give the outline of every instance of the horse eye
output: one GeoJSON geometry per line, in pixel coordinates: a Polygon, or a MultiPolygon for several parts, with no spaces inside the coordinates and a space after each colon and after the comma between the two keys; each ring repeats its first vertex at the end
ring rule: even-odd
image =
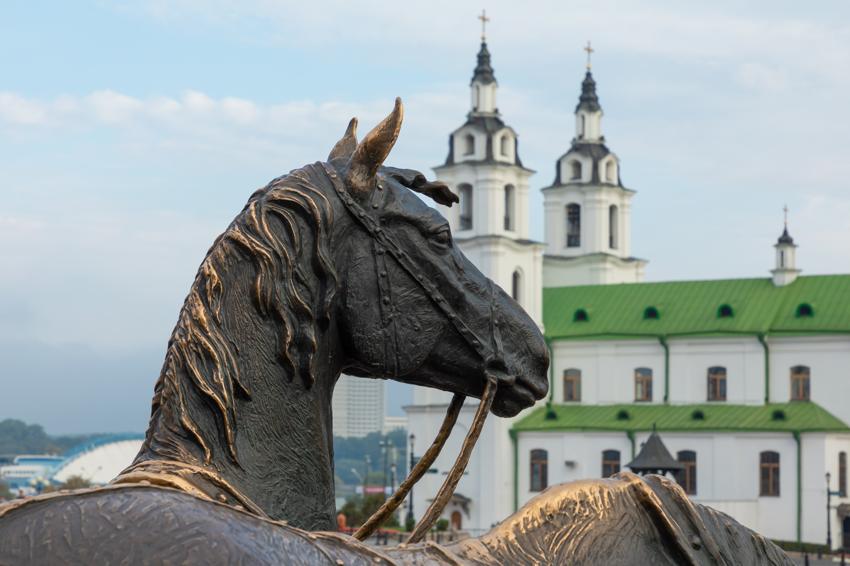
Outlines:
{"type": "Polygon", "coordinates": [[[439,231],[432,234],[430,238],[431,242],[441,247],[448,247],[451,243],[451,235],[449,229],[443,229],[439,231]]]}

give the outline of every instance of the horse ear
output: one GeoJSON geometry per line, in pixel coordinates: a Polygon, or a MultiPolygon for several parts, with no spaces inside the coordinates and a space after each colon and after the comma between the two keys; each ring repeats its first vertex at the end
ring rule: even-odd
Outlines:
{"type": "Polygon", "coordinates": [[[328,157],[327,161],[332,162],[336,160],[341,160],[347,162],[353,154],[357,146],[356,134],[358,123],[358,119],[354,116],[350,121],[346,130],[342,138],[335,144],[328,157]]]}
{"type": "Polygon", "coordinates": [[[377,171],[389,154],[397,139],[400,131],[403,119],[403,106],[400,98],[396,98],[393,111],[368,133],[364,139],[357,145],[350,162],[346,182],[351,191],[357,194],[370,194],[375,185],[377,171]]]}

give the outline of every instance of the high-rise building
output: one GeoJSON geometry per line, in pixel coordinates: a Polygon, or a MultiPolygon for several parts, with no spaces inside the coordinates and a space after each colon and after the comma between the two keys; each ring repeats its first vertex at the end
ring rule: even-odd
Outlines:
{"type": "Polygon", "coordinates": [[[373,432],[379,432],[383,431],[385,409],[384,398],[385,384],[384,380],[361,378],[342,375],[337,382],[332,400],[333,428],[334,435],[342,437],[363,437],[373,432]]]}

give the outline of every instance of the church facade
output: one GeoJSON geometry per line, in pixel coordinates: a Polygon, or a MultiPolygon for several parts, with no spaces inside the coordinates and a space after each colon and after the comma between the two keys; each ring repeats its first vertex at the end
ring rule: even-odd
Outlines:
{"type": "MultiPolygon", "coordinates": [[[[440,210],[450,221],[457,245],[484,272],[516,299],[542,327],[552,355],[549,399],[513,419],[489,419],[455,497],[443,514],[456,527],[478,535],[549,485],[584,478],[601,478],[625,469],[655,428],[683,469],[675,477],[692,499],[719,509],[775,540],[826,543],[826,473],[830,474],[833,507],[828,514],[833,547],[850,546],[850,503],[847,464],[850,436],[850,275],[802,276],[796,264],[796,244],[785,229],[774,247],[775,267],[768,278],[644,283],[646,260],[631,256],[631,204],[637,193],[622,182],[619,157],[608,148],[602,129],[603,113],[589,63],[575,110],[575,135],[568,150],[556,159],[553,183],[543,187],[545,242],[530,240],[528,198],[533,172],[521,163],[517,132],[507,125],[497,106],[498,87],[487,44],[483,41],[470,85],[470,109],[465,123],[450,134],[449,155],[434,172],[460,195],[460,206],[440,210]]],[[[442,482],[471,422],[475,406],[466,406],[442,455],[414,492],[414,514],[422,513],[442,482]]],[[[421,440],[434,436],[451,398],[446,392],[417,388],[407,410],[410,432],[421,440]]]]}

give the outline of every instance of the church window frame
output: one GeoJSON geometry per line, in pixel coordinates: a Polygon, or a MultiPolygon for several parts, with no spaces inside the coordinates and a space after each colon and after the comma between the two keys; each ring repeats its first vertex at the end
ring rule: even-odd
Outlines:
{"type": "Polygon", "coordinates": [[[576,181],[580,181],[583,175],[582,170],[582,164],[579,160],[575,159],[569,162],[570,170],[571,175],[570,180],[576,181]]]}
{"type": "Polygon", "coordinates": [[[710,366],[707,371],[707,401],[717,401],[722,402],[727,400],[727,369],[723,366],[710,366]]]}
{"type": "Polygon", "coordinates": [[[848,476],[847,463],[847,452],[841,451],[838,455],[838,491],[840,497],[847,497],[848,493],[848,486],[847,488],[848,481],[847,474],[848,476]]]}
{"type": "Polygon", "coordinates": [[[562,379],[563,389],[562,396],[564,402],[581,402],[581,385],[582,373],[580,369],[576,368],[569,368],[564,370],[562,379]]]}
{"type": "Polygon", "coordinates": [[[571,248],[577,248],[581,246],[581,206],[577,203],[569,203],[566,207],[566,247],[571,248]]]}
{"type": "Polygon", "coordinates": [[[621,471],[621,453],[619,450],[607,449],[602,451],[601,470],[601,478],[607,478],[621,471]]]}
{"type": "Polygon", "coordinates": [[[814,310],[810,303],[801,303],[796,310],[796,318],[809,318],[814,316],[814,310]]]}
{"type": "Polygon", "coordinates": [[[511,295],[514,300],[522,306],[521,296],[522,298],[522,271],[518,268],[513,271],[511,279],[511,295]]]}
{"type": "Polygon", "coordinates": [[[653,399],[653,372],[651,368],[645,367],[637,367],[634,371],[635,402],[651,402],[653,399]]]}
{"type": "Polygon", "coordinates": [[[660,313],[657,307],[653,306],[649,306],[644,309],[643,318],[646,320],[656,320],[660,319],[660,313]]]}
{"type": "Polygon", "coordinates": [[[467,183],[458,184],[459,206],[459,230],[471,230],[473,227],[473,203],[474,205],[473,189],[472,185],[467,183]]]}
{"type": "Polygon", "coordinates": [[[613,203],[609,208],[608,222],[609,226],[609,249],[618,249],[619,237],[619,207],[613,203]]]}
{"type": "Polygon", "coordinates": [[[780,454],[775,451],[761,451],[759,457],[759,497],[780,497],[780,454]]]}
{"type": "Polygon", "coordinates": [[[472,133],[468,133],[463,136],[464,142],[464,156],[471,156],[475,154],[475,150],[476,142],[475,137],[472,133]]]}
{"type": "Polygon", "coordinates": [[[513,231],[517,228],[515,227],[516,219],[516,187],[512,184],[507,184],[504,188],[504,222],[503,226],[506,231],[513,231]]]}
{"type": "Polygon", "coordinates": [[[795,365],[790,368],[790,384],[791,390],[790,399],[793,401],[811,401],[811,367],[803,365],[795,365]]]}
{"type": "Polygon", "coordinates": [[[537,448],[530,451],[530,466],[529,470],[530,474],[529,478],[530,482],[529,491],[534,492],[538,492],[542,491],[548,487],[548,450],[537,448]]]}
{"type": "Polygon", "coordinates": [[[616,184],[616,163],[614,159],[609,159],[605,164],[604,168],[605,178],[606,182],[612,184],[616,184]]]}
{"type": "Polygon", "coordinates": [[[676,473],[676,478],[677,482],[688,495],[697,495],[697,455],[696,451],[690,450],[682,450],[677,452],[677,461],[683,464],[684,468],[680,471],[676,473]]]}

